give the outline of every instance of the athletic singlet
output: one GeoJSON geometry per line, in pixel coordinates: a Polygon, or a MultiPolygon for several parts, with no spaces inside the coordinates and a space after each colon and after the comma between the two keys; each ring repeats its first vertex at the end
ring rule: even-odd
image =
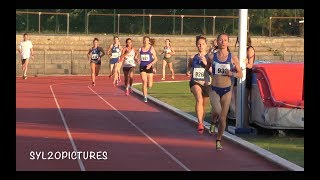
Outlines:
{"type": "MultiPolygon", "coordinates": [[[[198,54],[197,54],[193,57],[193,61],[191,65],[191,71],[192,75],[191,76],[191,80],[202,81],[206,80],[205,79],[204,77],[205,69],[205,68],[201,66],[202,63],[200,58],[198,54]]],[[[208,60],[208,54],[207,54],[205,56],[208,60]]]]}
{"type": "Polygon", "coordinates": [[[164,48],[163,46],[164,57],[168,58],[172,57],[170,56],[172,55],[167,53],[173,52],[171,50],[171,47],[169,47],[165,46],[164,48]]]}
{"type": "Polygon", "coordinates": [[[112,53],[111,59],[117,59],[118,60],[121,54],[121,52],[119,46],[120,46],[119,44],[117,48],[113,43],[111,54],[112,53]]]}
{"type": "Polygon", "coordinates": [[[217,52],[213,54],[212,71],[213,73],[211,74],[216,75],[222,75],[226,76],[226,69],[231,70],[229,71],[233,71],[234,70],[234,66],[231,61],[232,56],[230,52],[228,54],[227,60],[223,62],[220,61],[217,56],[217,52]]]}
{"type": "Polygon", "coordinates": [[[135,53],[133,49],[131,49],[131,51],[125,56],[123,64],[123,67],[135,67],[136,65],[134,59],[135,53]]]}
{"type": "Polygon", "coordinates": [[[152,46],[150,46],[149,50],[147,52],[143,52],[141,47],[139,50],[140,54],[140,59],[141,63],[140,61],[140,66],[146,66],[152,62],[153,61],[153,57],[151,51],[152,46]]]}
{"type": "Polygon", "coordinates": [[[100,49],[99,47],[95,48],[92,48],[91,51],[91,60],[97,61],[99,59],[101,50],[100,49]]]}
{"type": "Polygon", "coordinates": [[[165,52],[163,53],[168,53],[172,52],[171,49],[171,47],[169,47],[165,46],[163,51],[165,52]]]}
{"type": "MultiPolygon", "coordinates": [[[[251,69],[247,68],[246,69],[246,74],[251,73],[252,73],[252,67],[251,69]]],[[[255,49],[251,46],[247,47],[247,52],[250,47],[254,49],[253,50],[255,49]]],[[[255,52],[254,54],[253,57],[254,55],[253,60],[253,64],[255,60],[255,52]]],[[[247,76],[246,75],[246,77],[247,77],[247,76]]]]}

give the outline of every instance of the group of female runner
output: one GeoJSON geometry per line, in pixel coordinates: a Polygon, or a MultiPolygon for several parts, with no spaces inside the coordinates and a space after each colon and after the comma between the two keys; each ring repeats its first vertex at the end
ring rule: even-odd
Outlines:
{"type": "MultiPolygon", "coordinates": [[[[198,132],[203,133],[204,127],[203,123],[207,104],[210,99],[212,120],[209,133],[214,134],[217,128],[218,130],[216,140],[216,150],[222,150],[221,139],[226,126],[226,121],[232,95],[232,89],[235,79],[243,76],[237,56],[233,55],[228,48],[229,42],[229,34],[223,33],[218,35],[217,39],[213,43],[209,51],[207,51],[207,39],[201,35],[196,37],[196,46],[199,52],[189,58],[186,75],[190,77],[189,86],[196,100],[195,109],[198,121],[198,132]]],[[[143,45],[137,50],[133,47],[131,38],[127,38],[125,47],[121,48],[118,37],[114,37],[114,43],[109,48],[107,52],[110,58],[110,66],[111,72],[109,77],[114,76],[113,84],[117,85],[120,80],[120,69],[122,65],[125,79],[126,95],[133,91],[131,88],[136,64],[140,64],[140,74],[142,82],[143,101],[147,102],[148,89],[152,88],[153,82],[153,72],[154,64],[158,61],[155,49],[153,46],[154,42],[149,36],[143,36],[143,45]]],[[[101,57],[105,54],[102,48],[98,46],[98,39],[94,38],[93,47],[89,50],[88,55],[91,65],[91,70],[92,84],[95,85],[95,78],[98,74],[101,63],[101,57]]],[[[173,49],[170,45],[170,40],[166,38],[166,45],[162,54],[164,54],[163,72],[162,80],[165,80],[165,66],[168,65],[172,75],[171,78],[174,79],[174,72],[172,68],[172,62],[171,57],[174,53],[173,49]]],[[[247,60],[247,64],[253,64],[252,60],[247,60]]]]}
{"type": "MultiPolygon", "coordinates": [[[[207,51],[207,41],[205,37],[200,35],[196,37],[196,46],[198,49],[198,53],[189,58],[186,76],[191,76],[189,83],[190,89],[194,96],[196,101],[195,109],[198,121],[198,132],[203,134],[204,126],[203,124],[205,116],[206,106],[210,98],[211,108],[211,115],[212,121],[209,130],[209,134],[215,134],[217,128],[218,130],[216,140],[216,150],[222,150],[221,140],[226,126],[226,121],[232,97],[233,87],[238,78],[242,78],[243,75],[240,66],[239,59],[231,53],[228,46],[229,44],[229,34],[223,33],[218,35],[217,39],[212,42],[212,45],[209,51],[207,51]]],[[[251,71],[254,61],[254,50],[252,46],[250,37],[247,38],[247,57],[245,61],[246,63],[248,82],[246,85],[247,90],[250,91],[251,86],[247,86],[251,83],[251,71]]]]}
{"type": "MultiPolygon", "coordinates": [[[[131,38],[126,38],[126,46],[122,48],[120,45],[119,37],[115,36],[113,44],[110,45],[107,51],[107,55],[109,56],[110,60],[110,73],[109,78],[113,77],[113,85],[117,86],[121,80],[120,77],[120,71],[121,67],[123,68],[124,78],[124,84],[126,88],[125,94],[128,95],[132,92],[133,75],[134,75],[136,64],[139,64],[140,74],[142,81],[142,88],[144,99],[143,97],[144,102],[147,102],[147,90],[151,88],[153,84],[153,73],[154,64],[158,61],[155,49],[154,49],[153,45],[155,41],[148,36],[143,36],[143,45],[137,50],[133,47],[133,43],[131,38]]],[[[95,86],[95,77],[98,76],[101,64],[101,59],[105,54],[105,52],[101,46],[99,46],[99,40],[95,37],[93,41],[93,46],[88,50],[87,56],[91,66],[91,73],[92,85],[95,86]]]]}

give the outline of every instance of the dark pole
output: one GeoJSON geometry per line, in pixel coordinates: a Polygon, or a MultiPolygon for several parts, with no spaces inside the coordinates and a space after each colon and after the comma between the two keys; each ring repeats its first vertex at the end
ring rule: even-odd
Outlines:
{"type": "MultiPolygon", "coordinates": [[[[175,33],[175,17],[173,17],[173,36],[175,33]]],[[[175,15],[176,10],[174,8],[173,11],[173,15],[175,15]]]]}
{"type": "MultiPolygon", "coordinates": [[[[203,19],[204,27],[204,29],[203,32],[204,30],[203,34],[206,34],[206,29],[205,16],[203,19]]],[[[204,17],[205,15],[206,14],[205,9],[203,9],[204,17]]]]}
{"type": "MultiPolygon", "coordinates": [[[[143,32],[141,33],[145,34],[145,17],[143,16],[143,26],[142,30],[143,32]]],[[[145,14],[145,9],[143,9],[143,15],[146,15],[145,14]]]]}
{"type": "Polygon", "coordinates": [[[115,23],[115,16],[116,10],[114,8],[114,35],[115,33],[116,26],[115,23]]]}
{"type": "MultiPolygon", "coordinates": [[[[29,26],[29,15],[27,12],[27,27],[26,32],[28,32],[29,26]]],[[[28,8],[27,11],[28,12],[28,8]]]]}

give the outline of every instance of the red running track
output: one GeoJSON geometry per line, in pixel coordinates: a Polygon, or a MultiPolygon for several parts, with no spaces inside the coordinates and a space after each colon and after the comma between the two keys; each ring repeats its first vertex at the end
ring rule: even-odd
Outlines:
{"type": "MultiPolygon", "coordinates": [[[[90,85],[90,76],[50,76],[46,77],[30,77],[26,80],[22,80],[20,76],[16,78],[16,171],[38,170],[43,171],[154,171],[283,171],[284,169],[256,154],[224,138],[222,151],[216,151],[213,137],[206,133],[200,135],[196,129],[196,124],[192,123],[173,113],[150,102],[145,103],[140,96],[133,94],[126,97],[122,88],[112,86],[112,81],[104,76],[97,77],[95,88],[90,85]],[[80,154],[78,158],[74,155],[78,152],[80,154]],[[64,158],[60,156],[70,154],[64,158]]],[[[177,75],[175,80],[188,80],[184,75],[177,75]]],[[[161,77],[157,75],[154,80],[159,82],[161,77]]],[[[135,75],[135,82],[140,81],[140,77],[135,75]]]]}

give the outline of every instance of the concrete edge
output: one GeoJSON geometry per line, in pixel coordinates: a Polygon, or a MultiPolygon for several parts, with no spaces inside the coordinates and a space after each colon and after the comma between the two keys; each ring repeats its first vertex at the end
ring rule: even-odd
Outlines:
{"type": "MultiPolygon", "coordinates": [[[[258,154],[266,159],[271,161],[289,170],[294,171],[304,171],[304,168],[297,165],[289,161],[258,146],[242,139],[242,138],[236,136],[225,131],[223,135],[226,138],[258,154]]],[[[170,111],[175,113],[179,115],[192,122],[197,124],[198,122],[197,118],[185,112],[159,100],[153,97],[148,95],[147,97],[149,102],[149,100],[155,103],[160,106],[164,107],[170,111]]],[[[132,86],[132,90],[136,93],[142,96],[144,96],[142,92],[133,87],[132,86]]],[[[204,122],[205,130],[209,130],[210,126],[209,122],[204,122]]],[[[180,82],[178,81],[164,81],[167,82],[180,82]]],[[[135,83],[132,85],[138,85],[142,83],[140,83],[135,83]]],[[[153,83],[157,83],[159,82],[155,82],[153,83]]]]}

